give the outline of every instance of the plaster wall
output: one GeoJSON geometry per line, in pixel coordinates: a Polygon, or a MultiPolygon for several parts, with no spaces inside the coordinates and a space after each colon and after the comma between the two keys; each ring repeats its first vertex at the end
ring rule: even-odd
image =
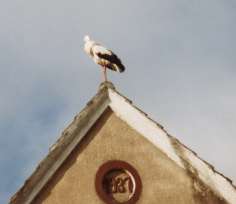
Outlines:
{"type": "Polygon", "coordinates": [[[42,190],[32,203],[39,204],[104,204],[97,195],[94,186],[96,172],[102,164],[109,160],[123,160],[131,164],[138,172],[141,178],[143,187],[141,196],[137,204],[209,204],[224,204],[225,202],[213,194],[207,187],[204,195],[198,192],[195,186],[196,182],[192,176],[186,171],[171,160],[161,151],[141,135],[116,116],[109,108],[95,124],[76,148],[48,183],[42,190]]]}

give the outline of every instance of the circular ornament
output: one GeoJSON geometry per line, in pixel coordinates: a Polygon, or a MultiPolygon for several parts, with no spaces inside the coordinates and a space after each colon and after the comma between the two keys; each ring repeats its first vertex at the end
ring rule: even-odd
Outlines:
{"type": "Polygon", "coordinates": [[[136,169],[126,162],[118,160],[113,160],[105,163],[99,168],[96,174],[95,186],[97,193],[102,200],[107,204],[135,204],[139,198],[142,190],[142,185],[140,177],[136,169]]]}

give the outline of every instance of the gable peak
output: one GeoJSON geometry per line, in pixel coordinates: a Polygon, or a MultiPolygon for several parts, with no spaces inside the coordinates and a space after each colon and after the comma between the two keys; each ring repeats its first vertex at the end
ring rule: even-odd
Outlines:
{"type": "Polygon", "coordinates": [[[106,82],[102,82],[99,86],[99,90],[104,89],[104,88],[111,89],[115,90],[115,87],[112,82],[108,81],[104,81],[106,82]]]}

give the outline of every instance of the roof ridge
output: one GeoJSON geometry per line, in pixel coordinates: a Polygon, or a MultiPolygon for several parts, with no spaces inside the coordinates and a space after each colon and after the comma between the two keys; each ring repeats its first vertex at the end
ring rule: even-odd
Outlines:
{"type": "Polygon", "coordinates": [[[104,88],[116,90],[114,84],[112,82],[108,81],[106,81],[102,82],[99,86],[99,90],[101,89],[105,89],[104,88]]]}

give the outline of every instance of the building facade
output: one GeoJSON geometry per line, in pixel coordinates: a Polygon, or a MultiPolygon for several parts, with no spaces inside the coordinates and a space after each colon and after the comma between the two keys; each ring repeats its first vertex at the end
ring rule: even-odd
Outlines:
{"type": "Polygon", "coordinates": [[[219,173],[209,164],[198,157],[195,153],[171,136],[167,132],[162,126],[151,119],[142,111],[133,105],[131,101],[119,93],[109,81],[100,85],[98,92],[82,111],[76,116],[72,122],[65,130],[57,142],[51,147],[48,155],[38,166],[22,187],[11,199],[10,204],[228,204],[236,204],[236,189],[230,180],[219,173]]]}

